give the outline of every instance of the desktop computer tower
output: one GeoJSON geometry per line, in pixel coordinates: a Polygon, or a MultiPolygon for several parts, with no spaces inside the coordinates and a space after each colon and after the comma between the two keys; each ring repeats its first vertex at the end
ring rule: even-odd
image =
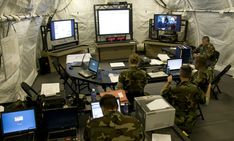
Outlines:
{"type": "Polygon", "coordinates": [[[40,74],[45,74],[50,73],[50,66],[48,57],[43,57],[39,58],[40,74]]]}

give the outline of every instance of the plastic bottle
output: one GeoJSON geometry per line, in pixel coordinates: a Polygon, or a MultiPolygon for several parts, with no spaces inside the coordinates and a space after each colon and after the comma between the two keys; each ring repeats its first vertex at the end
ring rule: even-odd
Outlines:
{"type": "Polygon", "coordinates": [[[129,112],[128,108],[128,104],[126,103],[125,102],[124,109],[124,113],[127,115],[129,112]]]}
{"type": "Polygon", "coordinates": [[[96,90],[93,88],[91,92],[91,99],[92,101],[96,101],[96,90]]]}

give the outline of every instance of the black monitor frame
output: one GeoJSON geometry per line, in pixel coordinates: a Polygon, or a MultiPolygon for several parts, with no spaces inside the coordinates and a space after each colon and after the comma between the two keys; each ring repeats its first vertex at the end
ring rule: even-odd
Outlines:
{"type": "MultiPolygon", "coordinates": [[[[133,40],[133,31],[132,8],[132,4],[128,3],[121,3],[117,4],[100,4],[94,5],[94,18],[95,28],[96,42],[99,43],[106,43],[110,41],[107,41],[107,38],[115,38],[117,39],[119,36],[119,38],[123,37],[124,39],[124,41],[128,41],[133,40]],[[99,21],[98,12],[103,10],[129,10],[129,33],[125,33],[121,34],[122,33],[114,34],[105,34],[101,35],[99,29],[99,21]]],[[[117,41],[119,40],[115,40],[114,39],[113,43],[116,42],[120,42],[123,40],[117,41]]]]}

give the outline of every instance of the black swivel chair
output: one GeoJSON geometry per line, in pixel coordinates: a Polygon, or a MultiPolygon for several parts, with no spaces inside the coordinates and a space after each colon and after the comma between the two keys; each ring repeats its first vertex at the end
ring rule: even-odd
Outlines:
{"type": "Polygon", "coordinates": [[[38,104],[39,94],[30,86],[26,83],[24,82],[21,83],[21,88],[25,91],[27,95],[26,99],[29,105],[33,106],[37,106],[35,105],[38,104]]]}
{"type": "Polygon", "coordinates": [[[221,92],[220,88],[219,88],[218,84],[220,81],[223,75],[227,73],[231,67],[230,63],[229,65],[226,66],[218,75],[214,77],[213,81],[211,83],[212,85],[211,90],[212,94],[214,94],[216,100],[218,100],[218,94],[222,93],[221,92]],[[217,88],[217,94],[215,91],[217,88]]]}

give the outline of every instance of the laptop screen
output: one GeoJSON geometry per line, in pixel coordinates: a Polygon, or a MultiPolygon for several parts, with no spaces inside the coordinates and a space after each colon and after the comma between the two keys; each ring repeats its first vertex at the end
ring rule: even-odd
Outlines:
{"type": "MultiPolygon", "coordinates": [[[[93,118],[98,118],[103,117],[103,115],[102,110],[100,106],[99,101],[95,102],[92,102],[91,105],[92,114],[93,118]]],[[[120,101],[121,100],[117,99],[118,107],[118,111],[121,112],[120,105],[120,101]]]]}
{"type": "Polygon", "coordinates": [[[1,119],[2,124],[2,128],[3,134],[15,133],[16,132],[27,131],[31,130],[36,129],[35,113],[33,108],[28,110],[24,110],[20,111],[10,112],[2,113],[1,119]]]}
{"type": "Polygon", "coordinates": [[[179,70],[182,65],[182,59],[168,59],[167,62],[167,66],[169,69],[170,70],[179,70]]]}
{"type": "Polygon", "coordinates": [[[52,131],[59,129],[63,129],[75,127],[78,125],[77,114],[77,109],[75,108],[66,108],[62,109],[53,109],[46,111],[44,111],[43,116],[43,118],[45,122],[47,130],[52,131]]]}
{"type": "Polygon", "coordinates": [[[89,66],[89,70],[90,70],[96,73],[98,72],[99,62],[91,58],[90,57],[89,66]]]}

